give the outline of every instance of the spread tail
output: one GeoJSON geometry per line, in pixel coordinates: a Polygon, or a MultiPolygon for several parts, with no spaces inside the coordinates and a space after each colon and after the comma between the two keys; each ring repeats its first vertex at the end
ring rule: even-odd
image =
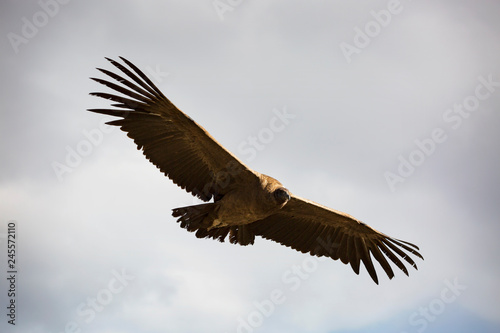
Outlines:
{"type": "Polygon", "coordinates": [[[177,222],[180,222],[180,226],[191,232],[195,232],[196,237],[201,238],[213,238],[223,243],[228,233],[230,243],[244,245],[254,244],[255,234],[248,225],[241,225],[218,227],[213,227],[213,224],[216,217],[216,207],[214,203],[207,203],[198,205],[177,208],[173,209],[172,216],[178,217],[177,222]]]}

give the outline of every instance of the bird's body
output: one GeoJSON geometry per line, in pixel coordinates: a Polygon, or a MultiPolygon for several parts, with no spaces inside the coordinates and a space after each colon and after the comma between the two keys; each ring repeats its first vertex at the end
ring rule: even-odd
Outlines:
{"type": "Polygon", "coordinates": [[[259,174],[256,180],[244,188],[238,187],[228,192],[219,200],[214,203],[214,223],[209,227],[235,226],[248,224],[265,218],[277,212],[287,202],[283,201],[277,201],[272,196],[275,190],[282,187],[281,183],[271,177],[265,175],[259,174]]]}
{"type": "Polygon", "coordinates": [[[255,177],[248,182],[244,187],[240,186],[235,187],[227,191],[222,197],[216,198],[213,203],[177,208],[173,210],[173,216],[178,217],[182,227],[190,231],[196,231],[197,237],[208,237],[217,238],[222,241],[221,232],[225,233],[230,232],[231,237],[243,246],[254,242],[254,234],[246,226],[258,221],[265,219],[277,213],[290,199],[290,192],[282,186],[280,182],[271,177],[261,174],[255,173],[255,177]]]}
{"type": "Polygon", "coordinates": [[[132,138],[147,158],[178,185],[207,203],[173,209],[173,215],[183,228],[195,233],[198,238],[211,238],[223,241],[229,236],[229,242],[243,245],[253,244],[256,236],[267,238],[305,253],[318,256],[326,256],[350,264],[357,275],[362,261],[373,280],[378,284],[378,278],[371,258],[376,259],[391,279],[394,275],[387,258],[408,275],[407,270],[400,258],[417,268],[409,253],[421,258],[415,245],[386,236],[347,214],[331,209],[290,193],[279,181],[251,169],[216,141],[208,132],[172,104],[150,80],[134,65],[125,59],[121,58],[132,70],[113,60],[107,59],[125,74],[129,80],[105,69],[98,69],[123,85],[119,85],[109,81],[92,78],[127,97],[106,93],[90,93],[97,96],[112,100],[116,109],[90,109],[90,111],[120,117],[107,124],[119,126],[132,138]]]}

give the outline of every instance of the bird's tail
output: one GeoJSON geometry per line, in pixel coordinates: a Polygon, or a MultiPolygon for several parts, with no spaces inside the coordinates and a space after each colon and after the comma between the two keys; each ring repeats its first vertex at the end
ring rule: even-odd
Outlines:
{"type": "Polygon", "coordinates": [[[229,241],[234,244],[247,245],[254,243],[255,235],[254,233],[248,225],[244,225],[217,227],[213,227],[213,223],[215,219],[215,203],[207,203],[198,205],[177,208],[173,209],[172,216],[178,217],[177,222],[179,222],[181,227],[191,232],[195,232],[196,237],[201,238],[212,238],[223,242],[229,233],[229,241]]]}

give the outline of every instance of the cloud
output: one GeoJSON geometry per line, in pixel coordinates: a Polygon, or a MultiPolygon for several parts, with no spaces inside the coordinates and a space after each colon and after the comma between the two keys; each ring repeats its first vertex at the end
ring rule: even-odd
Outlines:
{"type": "MultiPolygon", "coordinates": [[[[281,1],[270,3],[241,2],[221,20],[211,1],[192,3],[133,1],[88,2],[45,0],[43,4],[59,4],[59,10],[42,27],[15,51],[8,38],[2,38],[2,63],[0,169],[0,235],[5,235],[8,220],[18,221],[19,276],[18,328],[35,332],[63,332],[75,322],[82,331],[235,332],[244,320],[255,331],[417,331],[408,321],[413,313],[439,299],[446,282],[456,278],[468,288],[424,329],[428,332],[451,330],[457,323],[491,332],[498,330],[497,255],[499,160],[496,153],[499,93],[495,92],[454,130],[442,115],[474,92],[479,77],[491,75],[500,82],[497,3],[416,2],[400,1],[404,9],[348,63],[338,44],[353,41],[355,30],[375,18],[369,13],[387,8],[387,0],[367,4],[332,2],[327,4],[281,1]],[[249,166],[281,180],[292,192],[357,217],[384,233],[419,244],[426,261],[418,262],[419,270],[374,285],[364,270],[357,277],[348,266],[329,260],[322,261],[259,238],[251,248],[198,239],[178,226],[170,214],[172,208],[194,204],[192,197],[170,182],[136,150],[134,143],[118,130],[101,131],[102,118],[83,110],[108,104],[87,95],[101,88],[87,78],[98,75],[95,67],[111,68],[103,57],[125,56],[139,66],[169,72],[157,85],[176,104],[242,159],[237,146],[269,125],[275,111],[285,109],[296,117],[248,162],[249,166]],[[406,158],[418,147],[414,140],[425,140],[439,126],[448,136],[392,193],[383,174],[397,170],[400,155],[406,158]],[[68,147],[77,152],[87,140],[93,148],[59,181],[52,162],[67,164],[68,147]],[[123,270],[133,277],[122,290],[114,279],[123,270]],[[93,320],[77,310],[89,310],[88,299],[98,299],[93,320]],[[269,303],[275,290],[281,291],[283,302],[269,303]],[[100,130],[103,137],[93,143],[87,134],[100,130]]],[[[0,22],[3,32],[22,35],[23,24],[45,9],[39,2],[3,2],[0,22]]],[[[7,302],[4,281],[0,282],[0,303],[7,302]]],[[[2,320],[1,330],[12,328],[2,320]]]]}

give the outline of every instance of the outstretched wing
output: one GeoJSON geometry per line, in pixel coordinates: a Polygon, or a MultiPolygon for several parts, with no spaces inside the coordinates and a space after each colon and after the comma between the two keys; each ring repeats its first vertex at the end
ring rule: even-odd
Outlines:
{"type": "Polygon", "coordinates": [[[137,144],[138,148],[143,150],[144,155],[166,175],[182,188],[203,200],[207,201],[214,197],[225,194],[234,185],[247,182],[256,177],[255,173],[216,141],[209,133],[171,103],[143,72],[129,61],[120,57],[129,68],[111,59],[106,58],[127,77],[124,77],[104,69],[97,69],[122,85],[98,78],[91,78],[125,96],[96,92],[90,94],[114,101],[116,109],[88,109],[93,112],[120,117],[121,118],[107,123],[118,126],[137,144]]]}
{"type": "Polygon", "coordinates": [[[395,275],[387,259],[391,261],[408,276],[408,271],[401,258],[417,270],[417,265],[409,255],[410,253],[423,259],[418,251],[418,247],[410,243],[392,238],[377,231],[358,220],[344,213],[330,209],[308,200],[292,195],[291,199],[279,212],[264,219],[253,223],[249,225],[256,234],[302,252],[317,256],[326,256],[335,260],[339,259],[345,264],[349,263],[356,274],[359,274],[361,260],[374,282],[378,284],[378,278],[371,257],[375,258],[382,267],[390,279],[395,275]]]}

